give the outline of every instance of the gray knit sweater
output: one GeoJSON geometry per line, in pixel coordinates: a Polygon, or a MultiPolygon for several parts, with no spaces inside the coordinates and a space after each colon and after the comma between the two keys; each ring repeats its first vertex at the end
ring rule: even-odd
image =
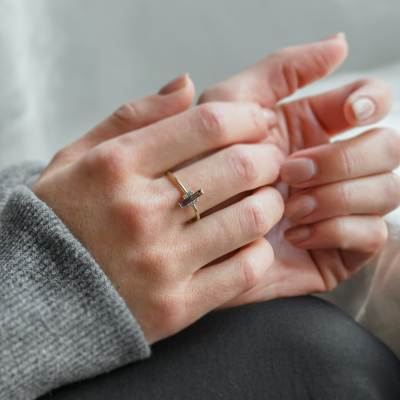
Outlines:
{"type": "Polygon", "coordinates": [[[52,210],[35,196],[28,188],[43,169],[42,165],[35,163],[26,163],[17,167],[12,167],[0,172],[0,399],[33,399],[61,385],[91,377],[129,363],[149,356],[150,351],[140,327],[111,283],[91,256],[72,235],[52,210]]]}

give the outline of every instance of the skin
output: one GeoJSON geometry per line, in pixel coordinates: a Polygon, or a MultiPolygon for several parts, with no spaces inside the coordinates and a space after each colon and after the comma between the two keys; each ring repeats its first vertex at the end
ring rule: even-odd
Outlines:
{"type": "Polygon", "coordinates": [[[261,281],[252,289],[222,306],[229,307],[276,298],[330,291],[357,271],[380,250],[387,238],[387,228],[381,217],[397,207],[400,202],[400,187],[399,178],[391,172],[400,164],[400,139],[397,133],[389,129],[377,129],[367,132],[355,139],[329,144],[329,138],[353,127],[371,124],[379,121],[389,112],[392,105],[392,94],[384,82],[374,79],[363,79],[321,95],[279,105],[278,101],[291,94],[297,89],[329,74],[342,63],[347,53],[347,43],[341,34],[316,43],[281,50],[241,73],[205,91],[201,97],[199,103],[218,100],[227,101],[249,101],[274,111],[277,124],[263,142],[276,145],[288,159],[282,166],[280,179],[275,185],[285,200],[285,217],[265,236],[274,248],[275,262],[261,281]],[[314,162],[317,172],[314,178],[298,183],[292,182],[293,178],[287,171],[289,160],[307,158],[314,162]],[[351,104],[359,98],[371,99],[375,106],[375,112],[368,118],[362,121],[357,119],[351,104]],[[302,203],[295,199],[307,193],[314,198],[316,209],[305,218],[294,218],[302,203]],[[299,236],[311,233],[308,239],[298,241],[299,236]]]}
{"type": "Polygon", "coordinates": [[[149,344],[180,331],[211,310],[279,297],[329,290],[354,272],[384,244],[386,232],[380,215],[400,203],[399,195],[389,204],[372,196],[354,196],[332,208],[326,199],[343,196],[342,185],[359,184],[353,191],[365,194],[371,178],[378,191],[399,183],[387,172],[399,164],[399,155],[394,150],[390,163],[382,153],[399,145],[397,133],[379,130],[366,135],[366,142],[342,145],[371,149],[375,167],[371,169],[362,157],[355,157],[351,168],[332,169],[328,166],[337,159],[337,146],[328,144],[330,136],[360,124],[351,109],[351,98],[366,95],[376,103],[376,112],[365,123],[372,123],[383,117],[390,109],[390,91],[382,82],[369,80],[316,97],[283,105],[276,104],[295,90],[328,74],[343,61],[348,49],[343,38],[337,37],[310,45],[281,50],[240,74],[207,90],[201,97],[199,106],[188,110],[194,96],[194,86],[187,76],[181,76],[165,87],[156,95],[125,105],[85,136],[58,153],[31,190],[47,203],[88,250],[113,283],[140,324],[149,344]],[[279,166],[288,158],[313,158],[319,173],[309,181],[288,186],[288,177],[279,178],[279,166]],[[310,216],[291,222],[282,216],[284,210],[283,201],[303,188],[310,188],[318,206],[310,216]],[[205,191],[198,204],[203,219],[188,225],[194,214],[190,208],[180,210],[176,206],[182,195],[163,174],[173,169],[188,189],[205,191]],[[291,245],[284,237],[284,232],[296,223],[311,227],[315,233],[307,240],[291,245]],[[360,203],[367,205],[362,216],[353,215],[360,203]]]}
{"type": "MultiPolygon", "coordinates": [[[[179,331],[210,311],[251,288],[259,281],[273,261],[273,251],[267,241],[261,239],[282,216],[283,202],[279,192],[271,187],[263,187],[247,198],[193,224],[187,224],[193,217],[193,209],[179,210],[176,204],[182,199],[179,190],[165,177],[164,172],[203,153],[238,143],[249,142],[224,149],[210,157],[208,169],[218,169],[221,161],[230,159],[233,167],[242,168],[242,179],[232,194],[270,184],[277,179],[279,172],[278,152],[275,146],[258,143],[266,136],[267,122],[260,106],[248,103],[217,103],[200,106],[185,112],[191,102],[182,102],[183,106],[172,111],[179,114],[104,141],[109,124],[119,120],[121,113],[133,112],[127,120],[138,124],[138,110],[142,109],[140,121],[153,122],[155,109],[166,100],[160,96],[133,103],[118,110],[116,114],[78,142],[57,154],[54,160],[32,188],[33,192],[53,209],[74,235],[92,255],[110,279],[139,323],[149,343],[153,343],[179,331]],[[246,146],[259,153],[266,152],[271,162],[257,180],[248,181],[240,160],[248,158],[246,146]],[[232,258],[212,268],[201,269],[210,262],[236,249],[240,249],[232,258]]],[[[218,184],[222,190],[206,200],[211,208],[227,198],[230,188],[229,179],[236,177],[229,168],[222,168],[218,184]]],[[[188,82],[184,89],[193,95],[192,83],[188,82]]]]}

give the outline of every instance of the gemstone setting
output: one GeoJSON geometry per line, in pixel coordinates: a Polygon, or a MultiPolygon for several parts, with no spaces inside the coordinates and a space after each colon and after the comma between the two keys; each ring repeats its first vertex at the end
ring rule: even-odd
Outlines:
{"type": "Polygon", "coordinates": [[[194,193],[191,191],[190,191],[183,196],[184,200],[177,205],[181,208],[182,208],[186,206],[192,206],[198,202],[198,198],[204,194],[204,191],[201,189],[194,193]]]}

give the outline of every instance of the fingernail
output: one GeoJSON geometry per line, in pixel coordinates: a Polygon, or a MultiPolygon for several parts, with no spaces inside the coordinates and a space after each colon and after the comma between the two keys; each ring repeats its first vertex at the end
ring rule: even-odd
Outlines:
{"type": "Polygon", "coordinates": [[[159,92],[157,93],[160,95],[165,95],[170,94],[179,90],[183,88],[188,84],[189,75],[190,74],[186,73],[174,79],[170,82],[161,88],[159,92]]]}
{"type": "Polygon", "coordinates": [[[263,109],[262,111],[265,118],[266,118],[268,126],[270,129],[277,125],[278,121],[276,113],[269,109],[263,109]]]}
{"type": "Polygon", "coordinates": [[[285,205],[285,210],[284,214],[288,219],[293,220],[298,220],[310,214],[315,211],[317,207],[317,203],[314,197],[310,195],[299,195],[295,197],[290,199],[289,199],[285,205]]]}
{"type": "Polygon", "coordinates": [[[341,32],[340,32],[336,34],[335,34],[321,40],[329,40],[340,39],[345,38],[345,33],[341,32]]]}
{"type": "Polygon", "coordinates": [[[357,120],[362,121],[366,120],[367,119],[373,115],[376,109],[375,105],[373,101],[367,98],[360,98],[358,99],[352,103],[352,107],[357,120]]]}
{"type": "Polygon", "coordinates": [[[292,244],[300,242],[305,240],[309,238],[310,237],[312,232],[310,227],[306,226],[301,226],[289,230],[284,233],[284,236],[287,241],[292,244]]]}
{"type": "Polygon", "coordinates": [[[281,167],[281,176],[282,180],[288,184],[296,184],[301,183],[307,181],[316,175],[317,171],[316,166],[312,159],[304,158],[299,158],[285,162],[281,167]]]}

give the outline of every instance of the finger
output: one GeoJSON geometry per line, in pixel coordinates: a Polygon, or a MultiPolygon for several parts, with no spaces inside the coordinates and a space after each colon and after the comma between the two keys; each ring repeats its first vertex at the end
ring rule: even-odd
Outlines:
{"type": "Polygon", "coordinates": [[[184,111],[188,109],[193,102],[194,94],[194,86],[192,81],[187,74],[183,74],[166,85],[161,89],[158,94],[149,96],[143,99],[124,104],[109,117],[82,138],[89,146],[93,147],[99,143],[119,135],[139,129],[184,111]]]}
{"type": "MultiPolygon", "coordinates": [[[[206,194],[200,198],[197,207],[201,213],[231,198],[237,194],[269,184],[275,181],[279,175],[279,167],[284,159],[282,154],[276,146],[265,144],[242,144],[231,146],[178,171],[174,172],[175,176],[183,183],[186,189],[196,192],[200,187],[206,194]]],[[[190,206],[183,209],[174,206],[174,222],[183,223],[193,218],[193,211],[190,206]]],[[[176,202],[182,201],[181,194],[177,192],[176,202]]],[[[171,185],[162,178],[159,183],[171,185]]]]}
{"type": "Polygon", "coordinates": [[[366,125],[378,122],[388,114],[393,104],[393,96],[387,84],[377,79],[362,79],[345,86],[319,95],[302,99],[292,102],[279,105],[277,112],[281,111],[285,117],[285,121],[293,137],[302,136],[301,146],[306,148],[328,142],[328,137],[345,131],[353,127],[366,125]]]}
{"type": "Polygon", "coordinates": [[[301,249],[339,249],[367,254],[369,257],[376,253],[384,244],[387,238],[387,228],[385,223],[381,217],[377,216],[343,216],[325,220],[308,225],[300,226],[287,230],[284,235],[285,239],[294,246],[301,249]]]}
{"type": "Polygon", "coordinates": [[[188,109],[193,101],[194,95],[194,86],[188,74],[184,74],[172,81],[159,91],[159,95],[152,95],[142,99],[125,104],[105,120],[79,139],[63,149],[56,155],[51,164],[49,170],[56,170],[75,161],[81,157],[91,149],[103,142],[125,133],[139,129],[184,111],[188,109]]]}
{"type": "Polygon", "coordinates": [[[201,219],[195,223],[189,224],[180,232],[181,240],[185,240],[187,244],[187,253],[186,258],[196,260],[191,267],[194,271],[216,259],[253,241],[262,237],[281,219],[283,211],[283,203],[281,195],[274,189],[270,187],[265,187],[257,190],[254,194],[235,204],[206,217],[201,219]]]}
{"type": "Polygon", "coordinates": [[[388,85],[383,81],[376,79],[361,79],[343,87],[317,96],[312,97],[308,100],[315,116],[329,135],[340,133],[353,127],[366,125],[378,122],[389,113],[393,103],[393,95],[388,85]]]}
{"type": "Polygon", "coordinates": [[[227,146],[237,142],[256,142],[266,137],[267,133],[267,120],[262,110],[258,105],[249,103],[209,103],[209,104],[196,107],[173,118],[159,122],[132,134],[128,134],[118,138],[118,146],[129,151],[138,171],[148,176],[159,176],[172,168],[205,152],[227,146]]]}
{"type": "Polygon", "coordinates": [[[296,194],[286,202],[284,215],[289,219],[299,224],[310,224],[321,220],[343,215],[348,215],[357,214],[361,215],[371,214],[383,216],[396,208],[400,205],[400,178],[394,173],[383,174],[315,187],[296,194]]]}
{"type": "Polygon", "coordinates": [[[390,171],[396,168],[400,162],[400,137],[398,133],[390,129],[373,129],[355,138],[319,146],[294,153],[281,167],[281,177],[284,182],[296,188],[303,188],[366,176],[390,171]]]}
{"type": "Polygon", "coordinates": [[[193,279],[193,294],[195,292],[194,303],[207,312],[212,310],[235,298],[258,284],[266,273],[272,264],[274,259],[272,248],[266,239],[262,238],[249,244],[229,259],[218,264],[201,269],[194,274],[193,279]]]}
{"type": "Polygon", "coordinates": [[[282,49],[270,55],[263,60],[235,76],[206,90],[200,98],[199,103],[211,101],[236,101],[255,102],[266,108],[273,108],[278,101],[292,94],[298,89],[324,77],[337,68],[344,60],[347,54],[347,44],[343,34],[339,34],[324,40],[310,44],[282,49]]]}

